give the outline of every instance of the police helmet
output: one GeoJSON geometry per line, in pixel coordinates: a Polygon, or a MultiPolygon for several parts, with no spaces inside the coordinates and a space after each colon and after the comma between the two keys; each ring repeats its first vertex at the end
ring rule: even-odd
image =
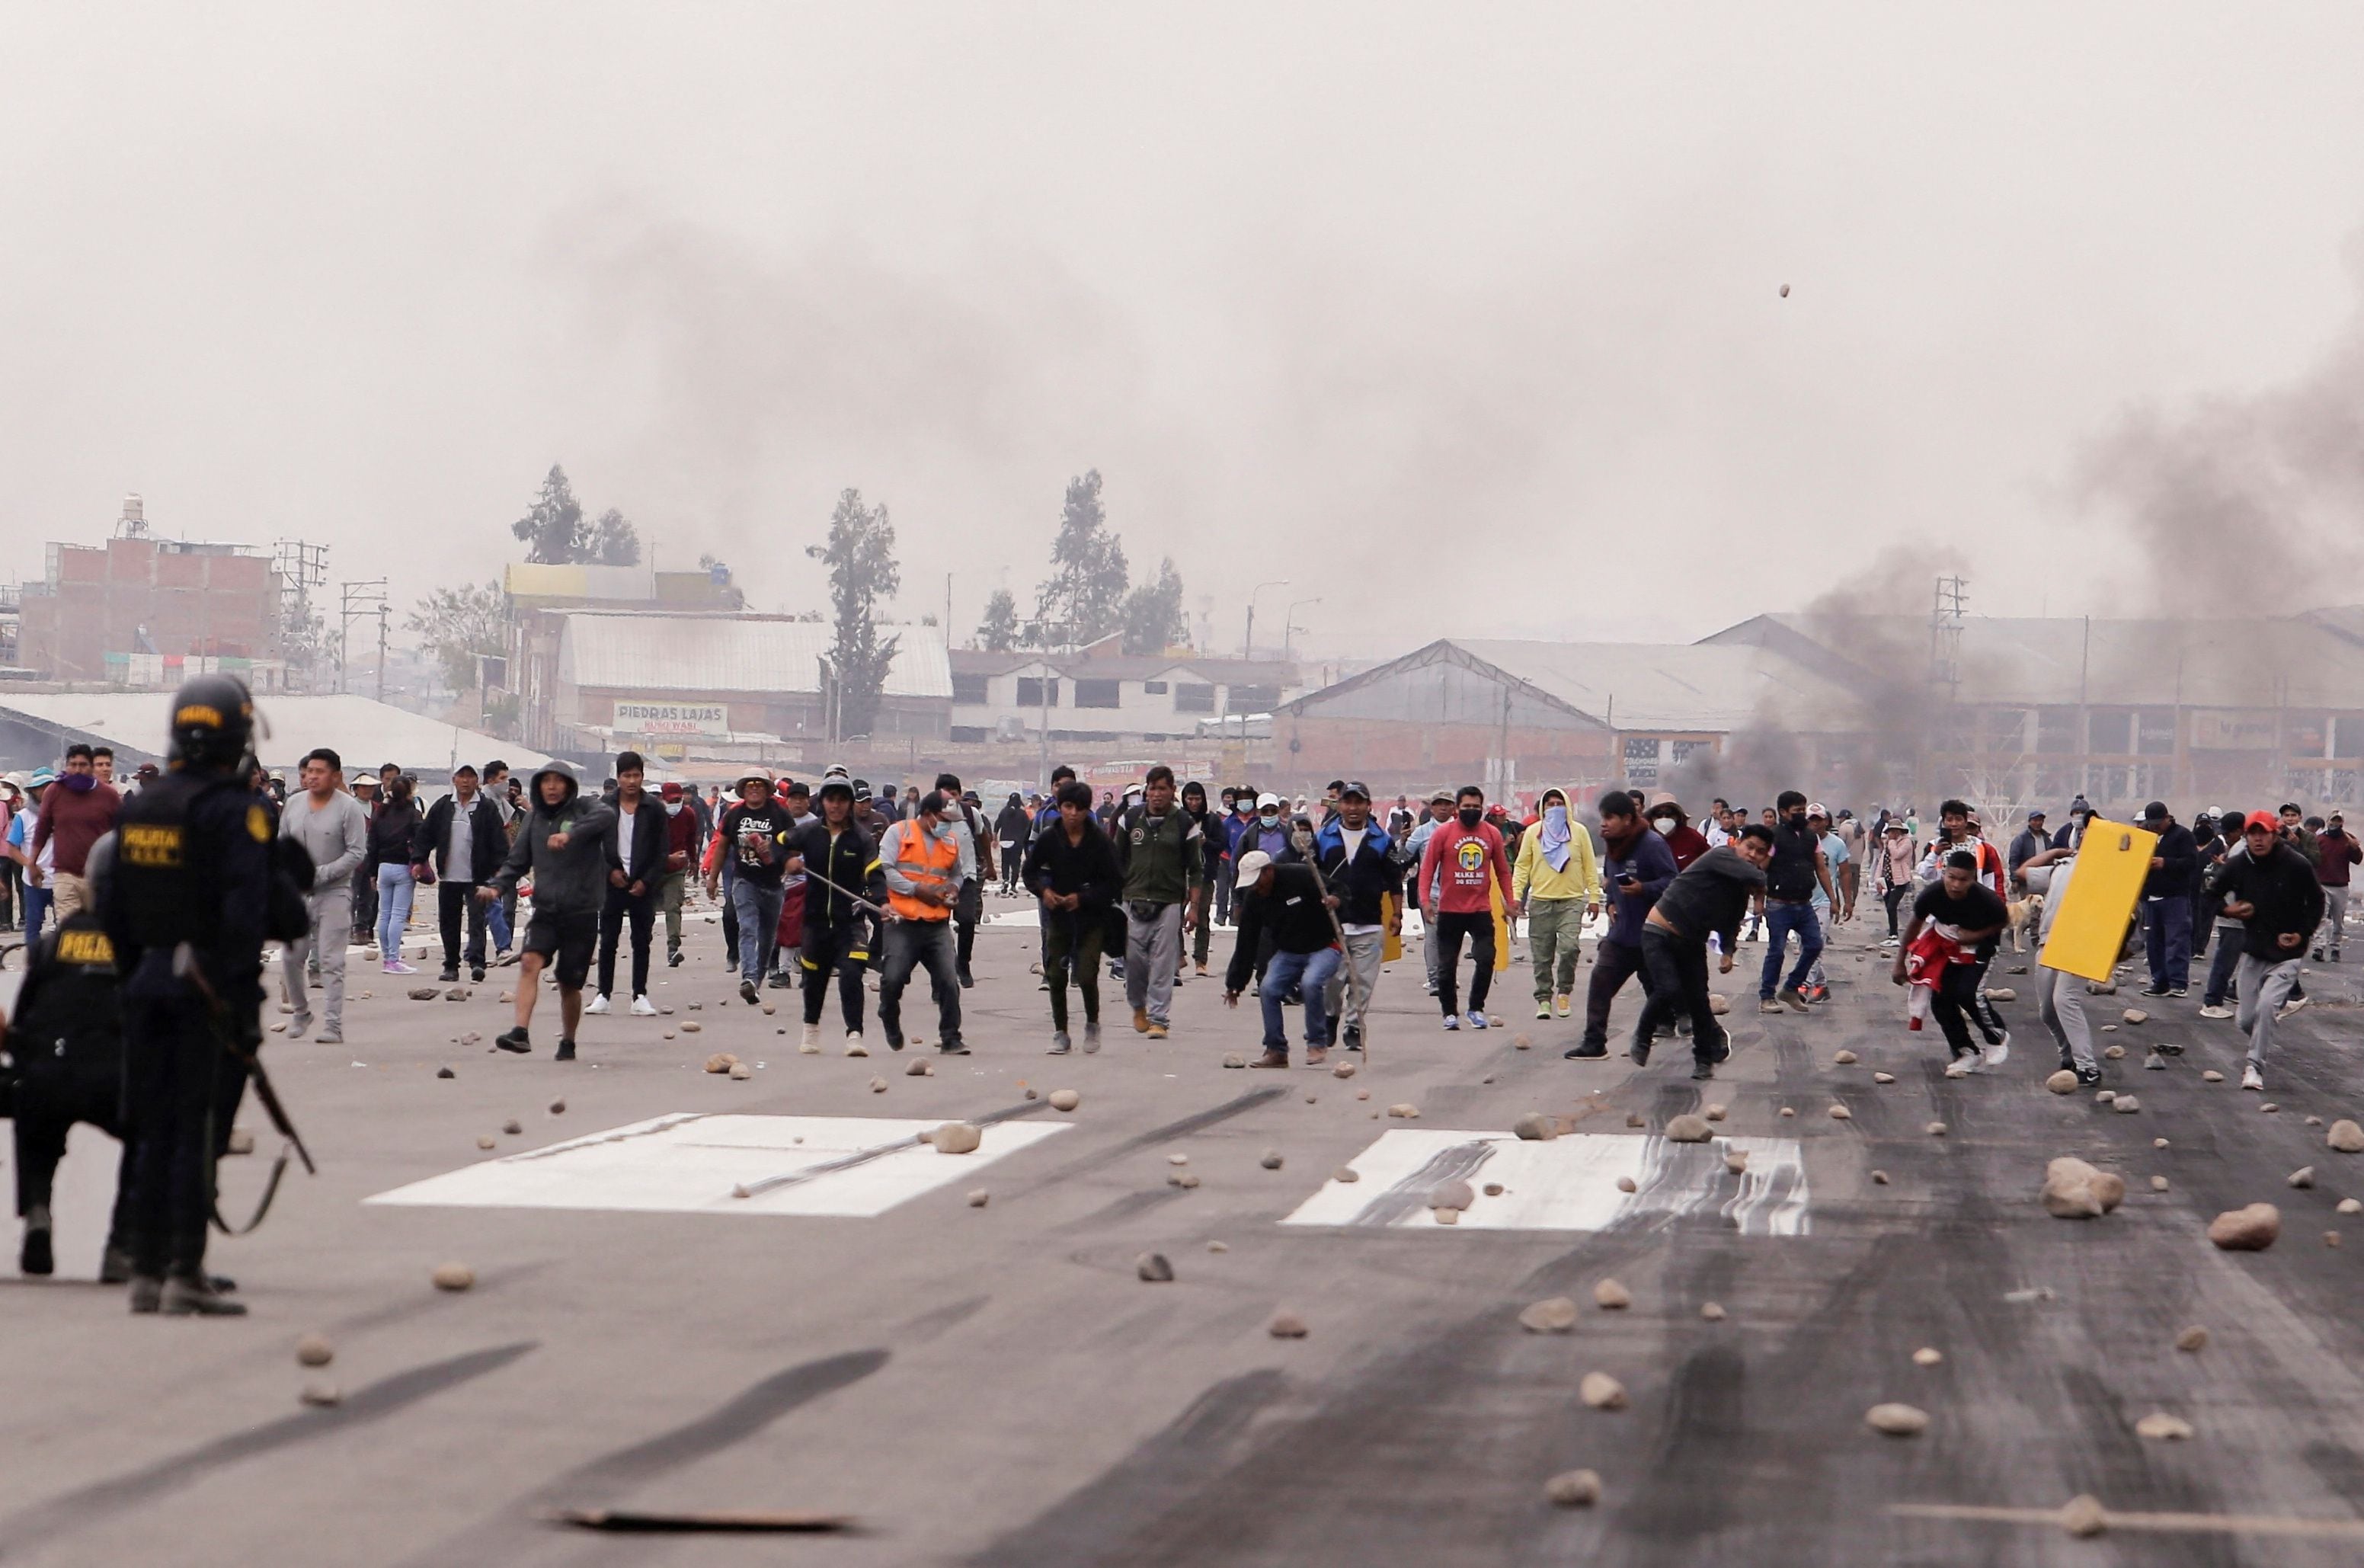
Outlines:
{"type": "Polygon", "coordinates": [[[254,710],[250,691],[242,682],[226,674],[206,674],[186,680],[173,699],[169,727],[171,760],[178,765],[208,767],[235,767],[247,752],[253,730],[254,710]]]}

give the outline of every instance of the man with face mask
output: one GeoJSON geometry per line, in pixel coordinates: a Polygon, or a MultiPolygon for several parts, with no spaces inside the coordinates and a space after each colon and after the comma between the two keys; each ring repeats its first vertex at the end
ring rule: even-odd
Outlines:
{"type": "Polygon", "coordinates": [[[1636,800],[1624,790],[1611,790],[1603,796],[1599,808],[1606,856],[1606,881],[1611,917],[1609,928],[1596,946],[1584,1034],[1578,1045],[1564,1054],[1567,1059],[1598,1059],[1606,1058],[1609,1019],[1614,998],[1627,979],[1639,975],[1646,1004],[1652,984],[1643,957],[1643,927],[1651,909],[1678,871],[1663,834],[1644,825],[1636,800]]]}
{"type": "Polygon", "coordinates": [[[1457,1030],[1466,1019],[1456,1015],[1457,969],[1462,941],[1471,941],[1475,969],[1466,1021],[1471,1028],[1484,1029],[1493,1022],[1483,1011],[1496,961],[1495,900],[1506,913],[1516,902],[1501,836],[1484,818],[1484,793],[1475,786],[1465,786],[1455,796],[1454,821],[1441,824],[1429,837],[1420,874],[1422,885],[1437,880],[1437,928],[1444,948],[1439,959],[1439,992],[1444,1029],[1457,1030]]]}
{"type": "Polygon", "coordinates": [[[1648,825],[1660,838],[1669,852],[1678,872],[1685,868],[1713,846],[1715,842],[1690,825],[1682,807],[1671,796],[1663,793],[1648,807],[1648,825]]]}
{"type": "MultiPolygon", "coordinates": [[[[1315,837],[1315,860],[1333,900],[1344,939],[1343,960],[1328,980],[1323,1008],[1328,1035],[1335,1036],[1342,1022],[1346,1048],[1360,1050],[1366,1019],[1381,969],[1387,941],[1399,933],[1401,869],[1389,835],[1371,821],[1368,787],[1358,781],[1347,781],[1340,792],[1337,813],[1322,824],[1315,837]]],[[[1309,1065],[1320,1065],[1323,1058],[1309,1050],[1309,1065]]]]}
{"type": "Polygon", "coordinates": [[[1589,833],[1571,818],[1566,792],[1555,786],[1543,792],[1538,823],[1519,841],[1513,875],[1513,897],[1523,902],[1533,968],[1536,1018],[1569,1017],[1574,980],[1580,957],[1580,937],[1585,921],[1598,913],[1602,891],[1589,833]]]}
{"type": "Polygon", "coordinates": [[[899,1003],[913,968],[924,967],[930,975],[939,1010],[940,1053],[950,1056],[969,1055],[962,1037],[961,993],[951,919],[963,885],[976,876],[972,840],[953,820],[959,804],[932,790],[919,800],[917,814],[889,826],[878,850],[890,905],[898,918],[886,929],[886,955],[879,988],[878,1014],[889,1048],[899,1051],[905,1045],[899,1003]]]}
{"type": "Polygon", "coordinates": [[[1823,947],[1823,936],[1814,911],[1814,895],[1819,891],[1824,903],[1830,902],[1830,874],[1820,837],[1809,825],[1807,797],[1795,790],[1780,792],[1777,803],[1771,857],[1766,868],[1767,948],[1760,978],[1760,1012],[1779,1012],[1785,1005],[1801,1014],[1810,1008],[1803,989],[1823,947]],[[1786,946],[1792,932],[1799,937],[1799,956],[1786,984],[1780,983],[1786,946]]]}
{"type": "Polygon", "coordinates": [[[1171,1001],[1184,933],[1193,924],[1192,900],[1204,870],[1199,824],[1179,809],[1172,768],[1160,763],[1147,770],[1141,802],[1121,814],[1113,837],[1124,880],[1122,897],[1128,923],[1125,981],[1135,1028],[1155,1040],[1166,1037],[1170,1028],[1171,1001]]]}
{"type": "Polygon", "coordinates": [[[677,967],[684,961],[681,948],[682,910],[689,872],[698,850],[699,823],[697,814],[691,810],[680,781],[668,781],[662,786],[661,797],[665,816],[665,868],[659,888],[658,904],[665,922],[667,967],[677,967]]]}
{"type": "Polygon", "coordinates": [[[1419,875],[1419,868],[1423,864],[1427,843],[1441,825],[1454,819],[1454,801],[1451,790],[1437,790],[1430,799],[1427,812],[1411,832],[1407,846],[1407,873],[1412,879],[1408,894],[1422,913],[1423,926],[1424,992],[1435,996],[1439,987],[1442,944],[1436,927],[1435,888],[1432,882],[1419,875]]]}

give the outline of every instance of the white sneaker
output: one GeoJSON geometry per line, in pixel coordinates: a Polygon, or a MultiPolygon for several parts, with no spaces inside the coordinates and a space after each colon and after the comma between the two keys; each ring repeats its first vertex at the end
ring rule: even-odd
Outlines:
{"type": "Polygon", "coordinates": [[[2262,1091],[2264,1087],[2261,1072],[2255,1062],[2248,1062],[2245,1064],[2241,1085],[2241,1089],[2252,1091],[2262,1091]]]}
{"type": "Polygon", "coordinates": [[[597,995],[585,1010],[586,1014],[592,1015],[605,1015],[610,1011],[609,998],[605,992],[597,995]]]}
{"type": "Polygon", "coordinates": [[[845,1037],[846,1044],[844,1053],[847,1057],[861,1058],[869,1056],[862,1035],[859,1031],[848,1031],[845,1037]]]}
{"type": "Polygon", "coordinates": [[[2203,1005],[2198,1015],[2202,1018],[2217,1020],[2232,1019],[2235,1015],[2233,1009],[2219,1004],[2215,1005],[2203,1005]]]}
{"type": "Polygon", "coordinates": [[[634,996],[630,1011],[632,1015],[644,1017],[656,1016],[658,1012],[643,994],[634,996]]]}
{"type": "Polygon", "coordinates": [[[2001,1066],[2007,1060],[2010,1050],[2010,1036],[2007,1031],[2001,1041],[1984,1047],[1981,1053],[1982,1066],[1989,1070],[2001,1066]]]}
{"type": "Polygon", "coordinates": [[[313,1018],[307,1012],[296,1015],[288,1024],[284,1037],[291,1041],[301,1041],[312,1025],[313,1018]]]}
{"type": "Polygon", "coordinates": [[[2289,999],[2277,1010],[2276,1016],[2278,1021],[2288,1017],[2305,1007],[2312,998],[2301,996],[2289,999]]]}
{"type": "Polygon", "coordinates": [[[803,1025],[799,1047],[799,1054],[820,1054],[822,1048],[820,1043],[820,1025],[815,1022],[803,1025]]]}

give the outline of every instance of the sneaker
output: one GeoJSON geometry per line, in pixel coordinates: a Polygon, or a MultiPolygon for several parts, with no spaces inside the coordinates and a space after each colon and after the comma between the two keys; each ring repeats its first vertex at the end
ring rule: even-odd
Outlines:
{"type": "Polygon", "coordinates": [[[942,1042],[939,1047],[940,1055],[950,1056],[967,1056],[972,1053],[963,1041],[956,1039],[942,1042]]]}
{"type": "Polygon", "coordinates": [[[1554,1011],[1556,1016],[1563,1019],[1572,1016],[1572,998],[1567,994],[1563,993],[1555,997],[1553,1003],[1554,1011]]]}
{"type": "Polygon", "coordinates": [[[439,974],[439,982],[449,984],[457,982],[459,977],[456,966],[445,965],[439,974]]]}
{"type": "Polygon", "coordinates": [[[2137,994],[2147,997],[2155,998],[2166,997],[2169,993],[2168,988],[2153,984],[2140,988],[2137,994]]]}
{"type": "Polygon", "coordinates": [[[1638,1066],[1647,1066],[1652,1049],[1652,1041],[1637,1040],[1629,1045],[1628,1053],[1629,1058],[1638,1066]]]}
{"type": "Polygon", "coordinates": [[[574,1040],[563,1037],[558,1044],[553,1060],[563,1062],[576,1060],[576,1048],[574,1040]]]}
{"type": "Polygon", "coordinates": [[[1600,1059],[1605,1058],[1608,1053],[1605,1044],[1589,1045],[1581,1044],[1563,1053],[1565,1059],[1578,1060],[1600,1059]]]}
{"type": "Polygon", "coordinates": [[[725,956],[725,965],[726,970],[736,971],[740,967],[738,953],[736,947],[726,947],[725,956]]]}
{"type": "Polygon", "coordinates": [[[499,1048],[518,1054],[527,1054],[532,1050],[527,1027],[518,1026],[496,1036],[494,1043],[499,1048]]]}
{"type": "Polygon", "coordinates": [[[1095,1054],[1099,1050],[1101,1043],[1100,1025],[1096,1021],[1087,1022],[1083,1047],[1085,1054],[1095,1054]]]}
{"type": "Polygon", "coordinates": [[[868,1053],[862,1033],[858,1031],[849,1030],[845,1036],[844,1054],[848,1057],[867,1058],[868,1053]]]}
{"type": "Polygon", "coordinates": [[[751,979],[742,979],[739,990],[739,993],[742,1001],[751,1005],[760,1004],[760,994],[755,981],[751,979]]]}
{"type": "Polygon", "coordinates": [[[307,1013],[299,1013],[289,1022],[285,1037],[290,1041],[300,1041],[313,1025],[313,1017],[307,1013]]]}
{"type": "Polygon", "coordinates": [[[585,1010],[588,1015],[605,1015],[610,1011],[609,996],[604,992],[597,995],[585,1010]]]}
{"type": "Polygon", "coordinates": [[[2243,1090],[2253,1091],[2263,1091],[2264,1084],[2260,1070],[2255,1062],[2246,1062],[2240,1086],[2243,1090]]]}
{"type": "Polygon", "coordinates": [[[419,972],[416,967],[396,958],[385,961],[383,965],[383,972],[391,975],[411,975],[419,972]]]}
{"type": "Polygon", "coordinates": [[[684,954],[677,949],[669,951],[666,961],[669,968],[680,966],[684,961],[684,954]]]}
{"type": "Polygon", "coordinates": [[[631,1014],[635,1016],[651,1017],[657,1015],[657,1011],[644,994],[635,995],[630,1009],[631,1014]]]}
{"type": "Polygon", "coordinates": [[[2068,1066],[2081,1087],[2091,1087],[2101,1082],[2103,1075],[2098,1066],[2076,1066],[2072,1064],[2063,1064],[2068,1066]]]}
{"type": "Polygon", "coordinates": [[[1466,1022],[1471,1029],[1483,1030],[1490,1027],[1491,1020],[1480,1011],[1472,1009],[1466,1015],[1466,1022]]]}
{"type": "Polygon", "coordinates": [[[1343,1031],[1344,1048],[1351,1052],[1360,1052],[1363,1047],[1361,1030],[1359,1025],[1346,1025],[1343,1031]]]}
{"type": "Polygon", "coordinates": [[[1137,1032],[1145,1034],[1151,1028],[1151,1019],[1145,1008],[1137,1007],[1132,1010],[1132,1025],[1137,1032]]]}
{"type": "Polygon", "coordinates": [[[2170,988],[2169,993],[2170,997],[2179,999],[2187,997],[2189,993],[2189,986],[2178,985],[2170,988]]]}
{"type": "Polygon", "coordinates": [[[212,1281],[203,1276],[174,1274],[162,1282],[157,1309],[162,1316],[245,1316],[248,1309],[243,1304],[228,1299],[216,1290],[212,1281]]]}
{"type": "Polygon", "coordinates": [[[1768,997],[1760,999],[1759,1007],[1760,1014],[1777,1014],[1785,1011],[1782,1004],[1774,999],[1768,997]]]}
{"type": "Polygon", "coordinates": [[[1714,1075],[1713,1065],[1704,1060],[1696,1062],[1689,1077],[1696,1081],[1711,1081],[1714,1075]]]}
{"type": "Polygon", "coordinates": [[[798,1049],[801,1054],[820,1054],[822,1048],[820,1040],[820,1025],[817,1023],[803,1024],[798,1049]]]}
{"type": "Polygon", "coordinates": [[[1443,1019],[1443,1028],[1447,1031],[1457,1031],[1460,1027],[1460,1019],[1455,1014],[1445,1014],[1443,1019]]]}
{"type": "Polygon", "coordinates": [[[1069,1035],[1065,1031],[1054,1032],[1053,1044],[1046,1054],[1059,1056],[1071,1054],[1072,1045],[1069,1035]]]}
{"type": "Polygon", "coordinates": [[[1794,1011],[1801,1013],[1808,1011],[1810,1005],[1805,996],[1795,987],[1776,992],[1778,1001],[1794,1011]]]}
{"type": "Polygon", "coordinates": [[[1268,1070],[1286,1070],[1289,1065],[1289,1058],[1285,1048],[1267,1048],[1261,1056],[1248,1064],[1251,1069],[1268,1070]]]}
{"type": "Polygon", "coordinates": [[[2286,1001],[2277,1011],[2276,1015],[2277,1020],[2285,1019],[2305,1007],[2311,999],[2303,996],[2294,996],[2286,1001]]]}
{"type": "Polygon", "coordinates": [[[1538,998],[1536,1003],[1535,1017],[1539,1020],[1547,1020],[1553,1015],[1549,998],[1538,998]]]}
{"type": "Polygon", "coordinates": [[[2000,1041],[1984,1047],[1980,1054],[1983,1067],[1990,1070],[1999,1067],[2006,1061],[2009,1057],[2011,1039],[2007,1031],[2000,1041]]]}
{"type": "Polygon", "coordinates": [[[495,962],[495,967],[511,967],[518,963],[521,955],[517,950],[504,949],[497,954],[495,962]]]}
{"type": "Polygon", "coordinates": [[[25,1230],[20,1248],[19,1270],[27,1277],[46,1277],[53,1273],[54,1264],[51,1229],[46,1226],[38,1227],[29,1226],[25,1230]]]}
{"type": "Polygon", "coordinates": [[[1199,978],[1207,978],[1210,972],[1206,964],[1202,962],[1195,965],[1195,973],[1199,978]]]}
{"type": "Polygon", "coordinates": [[[129,1281],[128,1295],[129,1312],[135,1315],[153,1314],[159,1311],[163,1281],[158,1276],[134,1274],[129,1281]]]}
{"type": "Polygon", "coordinates": [[[2326,961],[2325,954],[2324,949],[2318,947],[2312,950],[2309,956],[2312,962],[2322,963],[2326,961]]]}
{"type": "Polygon", "coordinates": [[[1320,1046],[1311,1046],[1307,1047],[1305,1054],[1305,1065],[1310,1068],[1321,1068],[1327,1065],[1327,1047],[1320,1046]]]}
{"type": "Polygon", "coordinates": [[[2219,1004],[2207,1004],[2199,1010],[2199,1016],[2205,1019],[2221,1020],[2234,1019],[2235,1014],[2231,1008],[2219,1004]]]}
{"type": "Polygon", "coordinates": [[[1432,981],[1423,981],[1423,993],[1433,998],[1437,993],[1437,985],[1432,981]]]}
{"type": "Polygon", "coordinates": [[[340,1024],[329,1023],[317,1038],[315,1043],[324,1046],[341,1046],[344,1042],[340,1024]]]}

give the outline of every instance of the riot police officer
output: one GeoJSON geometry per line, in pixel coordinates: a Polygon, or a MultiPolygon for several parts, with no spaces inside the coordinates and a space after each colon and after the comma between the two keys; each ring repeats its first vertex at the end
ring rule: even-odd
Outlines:
{"type": "Polygon", "coordinates": [[[167,773],[125,803],[119,820],[114,886],[103,917],[123,975],[126,1105],[133,1143],[131,1311],[171,1315],[240,1316],[246,1308],[221,1294],[202,1269],[214,1192],[214,1170],[246,1082],[245,1060],[261,1043],[262,949],[276,906],[287,902],[274,869],[275,823],[266,803],[247,784],[254,707],[242,682],[210,674],[186,682],[172,701],[167,773]]]}
{"type": "Polygon", "coordinates": [[[0,1018],[0,1051],[5,1049],[13,1112],[17,1213],[24,1221],[19,1267],[25,1276],[48,1276],[54,1268],[50,1204],[55,1174],[75,1122],[87,1123],[123,1141],[124,1151],[102,1279],[117,1283],[129,1277],[130,1143],[121,1120],[122,1054],[121,1010],[114,949],[95,911],[111,882],[115,835],[111,831],[92,846],[86,866],[93,901],[62,922],[34,946],[13,1020],[0,1018]]]}

